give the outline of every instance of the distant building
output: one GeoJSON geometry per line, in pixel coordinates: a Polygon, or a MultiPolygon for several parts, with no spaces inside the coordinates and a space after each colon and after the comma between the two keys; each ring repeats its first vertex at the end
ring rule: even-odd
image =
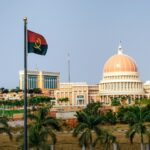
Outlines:
{"type": "Polygon", "coordinates": [[[93,102],[96,101],[94,102],[99,101],[100,97],[99,99],[99,84],[95,84],[97,85],[88,85],[88,102],[91,103],[89,102],[93,102]]]}
{"type": "Polygon", "coordinates": [[[88,87],[87,83],[83,82],[77,82],[75,83],[60,83],[60,87],[56,90],[54,92],[54,96],[58,101],[60,97],[61,98],[67,98],[65,97],[69,98],[69,101],[64,104],[66,104],[76,106],[81,106],[81,105],[83,106],[88,104],[88,87]]]}
{"type": "Polygon", "coordinates": [[[103,78],[100,82],[99,87],[99,91],[100,101],[104,103],[109,105],[111,102],[111,98],[118,97],[123,97],[129,100],[128,103],[131,103],[132,100],[143,98],[145,93],[144,92],[143,83],[140,79],[137,66],[136,63],[133,58],[123,53],[123,50],[120,44],[118,48],[118,53],[109,58],[106,62],[103,69],[103,78]]]}
{"type": "MultiPolygon", "coordinates": [[[[55,89],[59,88],[60,73],[56,72],[39,71],[27,71],[27,88],[30,89],[39,88],[43,90],[55,89]]],[[[24,89],[24,71],[20,71],[19,73],[19,77],[20,89],[24,89]]]]}
{"type": "Polygon", "coordinates": [[[144,84],[145,97],[150,98],[150,81],[146,81],[144,84]]]}
{"type": "MultiPolygon", "coordinates": [[[[97,101],[101,102],[105,105],[109,106],[111,103],[112,98],[120,98],[120,101],[123,97],[125,104],[131,104],[135,103],[135,100],[140,99],[146,97],[146,98],[150,98],[150,81],[143,83],[140,78],[137,65],[134,59],[127,55],[123,53],[123,50],[121,45],[119,45],[118,49],[118,53],[112,56],[108,59],[104,65],[103,72],[103,77],[101,81],[97,84],[93,85],[89,85],[85,82],[79,82],[73,83],[75,82],[67,83],[60,83],[60,73],[55,72],[33,71],[28,71],[28,89],[39,88],[41,88],[45,95],[53,97],[57,98],[56,99],[55,101],[56,105],[60,105],[79,106],[84,106],[93,101],[97,102],[97,101]],[[63,101],[61,102],[58,100],[62,98],[67,98],[70,100],[66,102],[63,101]]],[[[19,74],[20,78],[20,89],[23,89],[24,81],[24,72],[22,71],[21,70],[19,74]]]]}
{"type": "Polygon", "coordinates": [[[19,100],[23,99],[23,93],[21,92],[18,93],[14,92],[8,92],[10,93],[6,93],[2,94],[2,99],[7,100],[19,100]]]}

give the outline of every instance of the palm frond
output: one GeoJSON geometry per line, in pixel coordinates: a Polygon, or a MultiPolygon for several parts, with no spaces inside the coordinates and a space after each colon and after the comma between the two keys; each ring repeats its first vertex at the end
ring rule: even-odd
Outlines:
{"type": "Polygon", "coordinates": [[[78,136],[76,135],[80,134],[80,131],[81,133],[84,129],[88,128],[88,125],[85,123],[81,123],[77,125],[73,132],[73,136],[78,136]]]}
{"type": "Polygon", "coordinates": [[[48,117],[44,120],[43,125],[46,126],[50,126],[54,129],[58,130],[59,132],[60,128],[59,123],[57,119],[50,117],[48,117]]]}
{"type": "Polygon", "coordinates": [[[8,127],[8,118],[4,117],[0,117],[0,125],[7,127],[8,127]]]}
{"type": "Polygon", "coordinates": [[[34,114],[30,114],[32,113],[28,114],[28,118],[35,121],[38,121],[38,116],[37,116],[34,114]]]}
{"type": "Polygon", "coordinates": [[[130,139],[130,143],[133,143],[133,139],[136,133],[135,129],[133,127],[129,129],[126,133],[126,137],[130,139]]]}
{"type": "Polygon", "coordinates": [[[81,132],[81,136],[79,138],[79,142],[80,146],[85,145],[86,146],[93,141],[92,140],[91,137],[92,137],[91,133],[92,134],[90,130],[88,130],[84,131],[82,134],[81,132]]]}
{"type": "Polygon", "coordinates": [[[54,130],[48,129],[48,134],[50,135],[51,139],[51,144],[55,144],[57,141],[56,134],[52,131],[54,130]]]}

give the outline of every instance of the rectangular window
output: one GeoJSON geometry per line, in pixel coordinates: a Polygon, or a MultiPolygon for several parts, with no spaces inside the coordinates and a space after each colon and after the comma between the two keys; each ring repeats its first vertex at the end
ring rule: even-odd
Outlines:
{"type": "Polygon", "coordinates": [[[38,86],[37,80],[37,76],[35,75],[28,75],[28,89],[31,89],[38,88],[37,84],[38,86]]]}
{"type": "Polygon", "coordinates": [[[84,95],[77,95],[76,99],[77,103],[77,105],[83,105],[84,103],[84,95]]]}
{"type": "Polygon", "coordinates": [[[57,76],[44,76],[44,88],[47,89],[53,89],[57,88],[57,76]]]}

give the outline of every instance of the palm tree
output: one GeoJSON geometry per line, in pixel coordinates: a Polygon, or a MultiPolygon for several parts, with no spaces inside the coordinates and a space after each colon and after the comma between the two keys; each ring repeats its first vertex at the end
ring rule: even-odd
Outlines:
{"type": "Polygon", "coordinates": [[[2,133],[6,133],[8,135],[11,140],[12,140],[12,136],[10,128],[7,122],[8,122],[8,119],[5,117],[0,117],[0,135],[2,133]]]}
{"type": "MultiPolygon", "coordinates": [[[[33,124],[29,126],[28,132],[28,136],[29,142],[28,140],[29,149],[34,150],[50,150],[50,145],[49,145],[47,140],[48,138],[48,133],[47,135],[48,130],[44,129],[46,128],[39,129],[39,126],[35,125],[34,126],[33,124]]],[[[24,136],[24,130],[21,135],[17,136],[16,140],[19,141],[21,141],[23,143],[24,141],[23,142],[24,136]]],[[[24,150],[24,144],[21,144],[18,148],[20,150],[24,150]]]]}
{"type": "MultiPolygon", "coordinates": [[[[55,119],[55,118],[48,116],[49,111],[49,107],[43,107],[45,108],[40,108],[37,113],[29,113],[28,118],[31,119],[31,124],[28,125],[28,132],[29,144],[29,148],[33,149],[34,150],[48,150],[50,149],[50,145],[48,143],[49,139],[48,139],[50,136],[51,145],[53,145],[55,144],[57,140],[56,138],[55,131],[53,130],[58,130],[60,129],[59,125],[58,120],[55,119]]],[[[16,139],[21,139],[21,136],[23,139],[23,136],[21,135],[16,139]]]]}
{"type": "Polygon", "coordinates": [[[94,146],[99,140],[100,142],[100,143],[104,144],[104,150],[109,150],[110,148],[111,150],[110,145],[115,144],[116,144],[116,137],[110,133],[106,130],[103,129],[101,134],[97,137],[94,143],[94,146]]]}
{"type": "Polygon", "coordinates": [[[104,115],[104,119],[105,123],[108,123],[112,125],[116,124],[117,120],[117,118],[116,113],[111,110],[110,110],[105,114],[104,115]]]}
{"type": "Polygon", "coordinates": [[[40,127],[39,125],[33,124],[35,125],[31,125],[29,128],[29,147],[36,150],[48,150],[50,149],[50,145],[48,143],[48,136],[54,134],[53,137],[54,135],[55,141],[56,139],[55,135],[54,133],[50,133],[50,130],[49,129],[44,127],[40,127]]]}
{"type": "Polygon", "coordinates": [[[32,135],[37,134],[41,137],[38,138],[40,138],[39,142],[40,142],[42,137],[44,143],[46,143],[48,139],[48,135],[50,135],[51,139],[51,143],[52,145],[56,143],[56,136],[54,130],[58,130],[60,129],[58,121],[55,118],[48,116],[49,111],[49,107],[43,107],[45,108],[40,108],[37,114],[31,114],[31,112],[28,116],[33,122],[31,126],[30,128],[29,126],[29,132],[30,130],[32,131],[29,134],[29,145],[32,147],[37,145],[37,143],[35,143],[30,139],[34,139],[34,136],[32,135]],[[34,130],[32,130],[33,128],[34,130]],[[33,134],[32,132],[33,131],[33,134]]]}
{"type": "Polygon", "coordinates": [[[126,133],[126,136],[129,138],[131,143],[133,143],[133,141],[135,134],[136,134],[140,135],[141,145],[141,150],[145,149],[144,148],[144,141],[143,137],[145,133],[148,137],[148,139],[150,134],[149,131],[147,129],[146,125],[144,123],[146,120],[150,118],[150,113],[148,110],[147,112],[142,110],[143,109],[139,107],[135,107],[136,111],[129,111],[125,114],[124,119],[126,122],[127,120],[129,125],[129,129],[126,133]]]}
{"type": "Polygon", "coordinates": [[[148,132],[145,125],[142,123],[138,123],[134,124],[134,125],[129,127],[129,129],[126,133],[126,137],[128,137],[129,138],[131,143],[133,143],[133,139],[136,133],[140,135],[141,141],[141,150],[145,149],[144,148],[144,144],[143,135],[148,133],[148,132]]]}
{"type": "Polygon", "coordinates": [[[76,112],[76,116],[78,120],[79,123],[78,123],[73,132],[73,136],[77,137],[79,134],[79,144],[84,147],[88,146],[88,145],[90,146],[90,150],[92,150],[94,145],[94,139],[95,141],[94,137],[95,135],[97,136],[101,133],[101,129],[97,126],[101,123],[101,119],[100,115],[92,115],[94,114],[89,115],[89,114],[83,111],[79,111],[81,112],[76,112]]]}
{"type": "Polygon", "coordinates": [[[92,114],[95,115],[99,115],[100,113],[100,109],[102,105],[102,103],[98,102],[91,102],[91,104],[90,102],[84,110],[83,108],[83,111],[90,115],[92,114]]]}

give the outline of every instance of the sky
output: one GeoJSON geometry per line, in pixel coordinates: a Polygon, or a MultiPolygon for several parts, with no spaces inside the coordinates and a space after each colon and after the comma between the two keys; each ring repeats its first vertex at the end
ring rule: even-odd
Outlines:
{"type": "Polygon", "coordinates": [[[140,76],[142,81],[150,80],[150,68],[149,64],[150,56],[150,16],[149,18],[150,11],[149,7],[150,5],[150,1],[146,0],[125,0],[127,1],[115,0],[112,1],[108,0],[11,0],[1,0],[0,3],[0,87],[13,88],[19,86],[19,70],[23,70],[24,64],[24,25],[23,18],[28,17],[28,29],[40,33],[46,38],[48,45],[48,50],[46,55],[44,56],[37,55],[32,53],[28,54],[28,70],[35,70],[35,69],[53,72],[60,72],[60,82],[68,82],[68,75],[67,56],[70,52],[70,66],[71,82],[86,82],[89,84],[98,84],[102,78],[103,72],[103,66],[109,57],[117,53],[119,42],[121,39],[124,53],[132,57],[136,62],[140,76]]]}

